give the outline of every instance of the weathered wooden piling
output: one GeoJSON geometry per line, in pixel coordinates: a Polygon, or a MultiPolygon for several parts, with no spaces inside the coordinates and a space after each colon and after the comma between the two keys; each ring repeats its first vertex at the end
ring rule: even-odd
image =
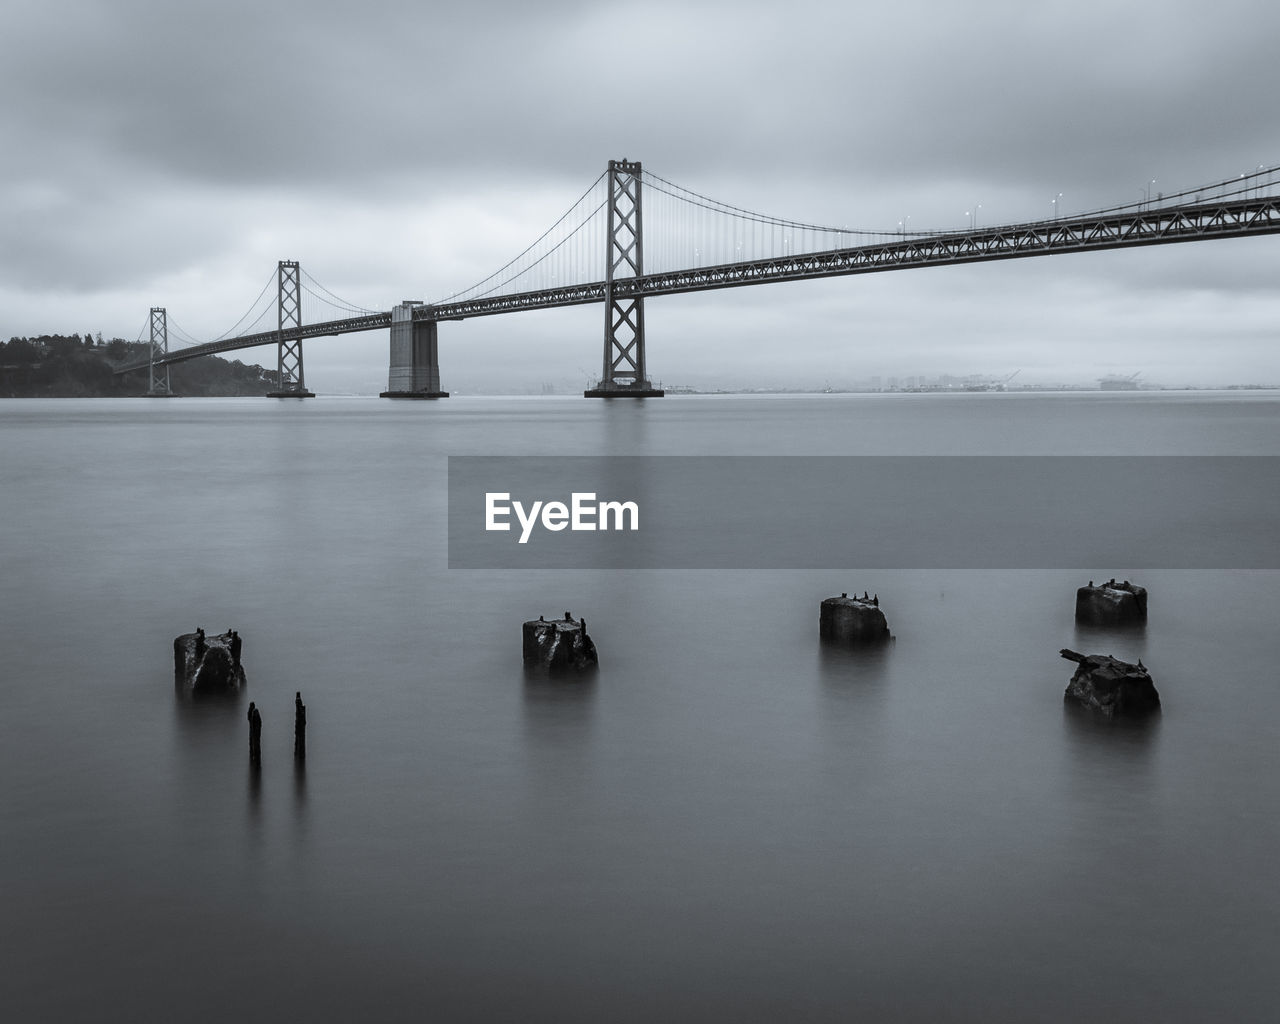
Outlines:
{"type": "Polygon", "coordinates": [[[1067,649],[1061,649],[1060,656],[1076,663],[1077,667],[1064,693],[1064,700],[1090,709],[1108,717],[1124,716],[1129,717],[1147,715],[1160,709],[1160,698],[1149,672],[1139,659],[1136,665],[1125,662],[1108,655],[1086,655],[1067,649]]]}
{"type": "Polygon", "coordinates": [[[257,766],[261,764],[261,736],[262,722],[260,713],[255,703],[251,701],[247,714],[249,725],[249,743],[250,761],[252,765],[257,766]]]}
{"type": "Polygon", "coordinates": [[[199,627],[195,632],[179,636],[173,641],[175,686],[189,695],[208,695],[234,693],[246,686],[246,677],[240,660],[241,642],[238,633],[230,630],[225,634],[209,636],[199,627]]]}
{"type": "Polygon", "coordinates": [[[567,610],[563,619],[548,620],[544,617],[523,622],[523,660],[527,669],[546,671],[551,673],[580,672],[598,667],[598,656],[594,643],[586,631],[585,617],[575,621],[567,610]]]}
{"type": "Polygon", "coordinates": [[[301,699],[299,690],[295,697],[295,741],[294,754],[296,760],[305,760],[306,754],[306,709],[301,699]]]}
{"type": "Polygon", "coordinates": [[[1095,587],[1092,581],[1077,590],[1075,613],[1075,621],[1089,625],[1108,626],[1125,625],[1145,623],[1147,616],[1147,590],[1127,580],[1118,583],[1114,579],[1095,587]]]}
{"type": "Polygon", "coordinates": [[[839,596],[825,599],[820,604],[820,636],[823,640],[857,646],[883,643],[892,639],[885,615],[879,607],[878,595],[869,596],[865,591],[862,598],[844,593],[839,596]]]}

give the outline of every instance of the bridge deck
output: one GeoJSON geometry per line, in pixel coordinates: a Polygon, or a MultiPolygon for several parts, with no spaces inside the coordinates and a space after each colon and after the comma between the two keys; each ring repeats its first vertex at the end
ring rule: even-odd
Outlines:
{"type": "MultiPolygon", "coordinates": [[[[651,274],[614,281],[615,297],[654,296],[796,280],[947,265],[1276,233],[1280,232],[1280,197],[1267,196],[1089,215],[1073,219],[1034,222],[949,233],[910,235],[892,242],[651,274]]],[[[421,307],[414,311],[414,320],[456,320],[512,312],[604,302],[606,284],[597,282],[421,307]]],[[[229,338],[172,352],[156,364],[175,363],[205,355],[306,338],[389,328],[392,314],[387,312],[229,338]]],[[[117,374],[149,366],[148,360],[119,367],[117,374]]]]}

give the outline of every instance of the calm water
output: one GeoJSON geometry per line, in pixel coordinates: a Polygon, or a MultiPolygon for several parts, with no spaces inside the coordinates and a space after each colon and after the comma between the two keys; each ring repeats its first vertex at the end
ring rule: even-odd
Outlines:
{"type": "MultiPolygon", "coordinates": [[[[1240,394],[683,397],[643,403],[459,398],[427,405],[362,399],[0,402],[0,816],[0,1003],[6,1020],[1066,1020],[1275,1019],[1280,707],[1276,673],[1280,573],[1145,571],[1152,619],[1139,633],[1078,632],[1071,619],[1079,573],[1017,571],[595,572],[460,572],[446,569],[446,454],[1280,454],[1280,397],[1240,394]],[[1108,727],[1064,713],[1065,646],[1145,660],[1164,699],[1164,715],[1146,727],[1108,727]],[[181,704],[172,690],[171,639],[195,628],[242,631],[249,695],[232,706],[181,704]],[[520,621],[566,610],[589,617],[603,663],[595,683],[579,687],[526,683],[520,663],[520,621]],[[840,656],[817,645],[819,599],[864,588],[878,592],[898,642],[880,655],[840,656]],[[292,764],[292,699],[300,688],[309,708],[306,772],[292,764]],[[249,773],[245,706],[262,707],[264,766],[249,773]]],[[[1129,577],[1128,567],[1104,565],[1091,575],[1129,577]]]]}

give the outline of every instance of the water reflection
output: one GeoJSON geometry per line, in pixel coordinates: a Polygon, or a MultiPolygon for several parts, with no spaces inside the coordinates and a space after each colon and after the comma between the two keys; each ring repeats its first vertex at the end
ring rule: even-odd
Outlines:
{"type": "Polygon", "coordinates": [[[1085,654],[1104,653],[1135,663],[1139,658],[1145,658],[1147,653],[1147,634],[1144,622],[1121,626],[1100,626],[1075,623],[1074,640],[1075,649],[1085,654]]]}
{"type": "Polygon", "coordinates": [[[880,744],[879,726],[892,688],[888,683],[893,646],[892,642],[857,648],[822,640],[817,645],[816,664],[823,706],[821,716],[824,730],[835,743],[837,750],[860,750],[859,757],[869,756],[880,744]]]}
{"type": "Polygon", "coordinates": [[[526,671],[522,702],[526,750],[535,777],[546,777],[561,787],[567,782],[580,782],[591,775],[591,735],[595,714],[597,669],[580,674],[550,677],[544,673],[526,671]]]}
{"type": "Polygon", "coordinates": [[[179,706],[216,708],[221,707],[236,706],[243,702],[244,690],[212,691],[197,691],[191,689],[178,680],[174,686],[176,700],[179,706]]]}
{"type": "MultiPolygon", "coordinates": [[[[648,435],[648,426],[652,411],[648,406],[652,404],[642,399],[621,399],[600,400],[596,423],[598,427],[602,455],[625,455],[650,454],[648,435]]],[[[588,449],[584,453],[595,454],[588,449]]]]}
{"type": "Polygon", "coordinates": [[[1116,872],[1121,877],[1133,874],[1124,866],[1141,864],[1154,845],[1158,845],[1169,828],[1166,788],[1155,754],[1161,724],[1159,713],[1139,718],[1108,718],[1086,708],[1064,702],[1063,725],[1066,739],[1062,802],[1056,804],[1055,816],[1061,833],[1062,850],[1070,855],[1057,857],[1060,876],[1069,889],[1083,891],[1098,885],[1098,879],[1116,872]]]}
{"type": "Polygon", "coordinates": [[[892,642],[860,647],[852,647],[832,641],[820,640],[818,647],[818,664],[820,674],[827,691],[835,695],[858,696],[877,690],[886,678],[890,656],[894,646],[892,642]]]}
{"type": "Polygon", "coordinates": [[[1064,727],[1072,748],[1076,751],[1104,764],[1129,767],[1147,764],[1159,734],[1161,719],[1159,710],[1145,715],[1109,717],[1071,701],[1063,701],[1064,727]]]}
{"type": "Polygon", "coordinates": [[[293,770],[294,815],[296,821],[301,822],[306,818],[307,792],[306,765],[305,758],[300,758],[295,756],[293,770]]]}
{"type": "Polygon", "coordinates": [[[261,807],[261,786],[262,772],[260,764],[251,762],[248,766],[248,803],[251,822],[256,824],[260,821],[261,807]]]}
{"type": "Polygon", "coordinates": [[[210,748],[229,744],[233,733],[238,734],[244,720],[240,693],[202,695],[196,696],[178,689],[174,704],[180,745],[184,750],[191,749],[210,748]]]}
{"type": "Polygon", "coordinates": [[[523,692],[526,723],[562,730],[566,729],[578,731],[589,721],[597,689],[598,667],[572,674],[549,674],[543,670],[530,668],[525,670],[523,692]]]}

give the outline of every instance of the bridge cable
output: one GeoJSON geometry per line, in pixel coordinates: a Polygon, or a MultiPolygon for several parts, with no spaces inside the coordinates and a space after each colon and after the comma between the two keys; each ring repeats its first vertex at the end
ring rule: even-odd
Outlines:
{"type": "Polygon", "coordinates": [[[538,238],[523,251],[503,266],[472,286],[458,291],[440,300],[432,304],[443,304],[475,290],[506,271],[531,251],[552,233],[591,193],[606,176],[608,172],[604,171],[597,178],[578,199],[567,209],[565,213],[538,238]]]}
{"type": "Polygon", "coordinates": [[[273,310],[273,305],[268,304],[253,322],[238,335],[235,337],[243,337],[250,334],[259,333],[254,330],[262,323],[263,319],[269,315],[273,310]]]}
{"type": "MultiPolygon", "coordinates": [[[[250,315],[276,280],[276,274],[272,272],[265,285],[246,311],[230,328],[211,340],[215,342],[229,338],[232,334],[250,315]]],[[[251,326],[255,326],[261,319],[261,313],[251,326]]],[[[240,336],[250,332],[246,329],[240,332],[240,336]]]]}
{"type": "Polygon", "coordinates": [[[307,294],[326,311],[338,311],[347,316],[354,314],[373,312],[352,306],[338,304],[334,300],[310,287],[304,280],[301,284],[301,290],[307,294]]]}
{"type": "Polygon", "coordinates": [[[329,297],[337,307],[364,314],[370,314],[378,311],[359,306],[342,299],[319,282],[303,268],[301,272],[304,278],[329,297]]]}
{"type": "Polygon", "coordinates": [[[902,232],[896,231],[841,228],[781,218],[756,212],[711,198],[669,181],[646,169],[642,175],[649,180],[650,187],[681,202],[718,213],[760,223],[826,233],[841,234],[880,235],[891,237],[901,237],[902,232]]]}
{"type": "Polygon", "coordinates": [[[178,325],[176,321],[166,313],[166,327],[169,334],[178,336],[180,340],[186,341],[189,346],[203,344],[178,325]]]}
{"type": "MultiPolygon", "coordinates": [[[[540,265],[545,263],[554,256],[562,257],[564,254],[563,249],[604,207],[608,201],[607,197],[593,210],[587,216],[572,232],[564,237],[552,248],[540,256],[531,264],[506,279],[495,284],[486,291],[468,296],[473,299],[482,298],[491,294],[521,277],[540,265]]],[[[451,299],[468,292],[472,292],[497,275],[499,271],[463,292],[456,293],[448,299],[441,300],[432,304],[439,305],[447,303],[451,299]]],[[[581,199],[574,206],[581,204],[581,199]]],[[[513,260],[508,266],[517,261],[513,260]]],[[[564,265],[560,264],[562,271],[564,265]]]]}
{"type": "MultiPolygon", "coordinates": [[[[776,250],[778,240],[777,229],[791,228],[801,232],[818,232],[831,234],[894,238],[925,237],[955,233],[949,230],[873,230],[857,228],[840,228],[774,217],[717,200],[672,182],[646,169],[643,174],[651,188],[689,206],[770,227],[771,248],[776,250]]],[[[1280,165],[1274,165],[1209,184],[1191,188],[1081,213],[1070,218],[1048,218],[1042,222],[1049,223],[1065,219],[1074,219],[1129,212],[1147,212],[1177,205],[1176,200],[1194,196],[1199,204],[1205,191],[1217,193],[1208,201],[1229,199],[1276,188],[1273,178],[1280,165]],[[1260,181],[1265,176],[1265,184],[1260,181]]],[[[695,216],[692,225],[686,220],[685,230],[692,226],[699,237],[702,229],[695,216]]]]}

